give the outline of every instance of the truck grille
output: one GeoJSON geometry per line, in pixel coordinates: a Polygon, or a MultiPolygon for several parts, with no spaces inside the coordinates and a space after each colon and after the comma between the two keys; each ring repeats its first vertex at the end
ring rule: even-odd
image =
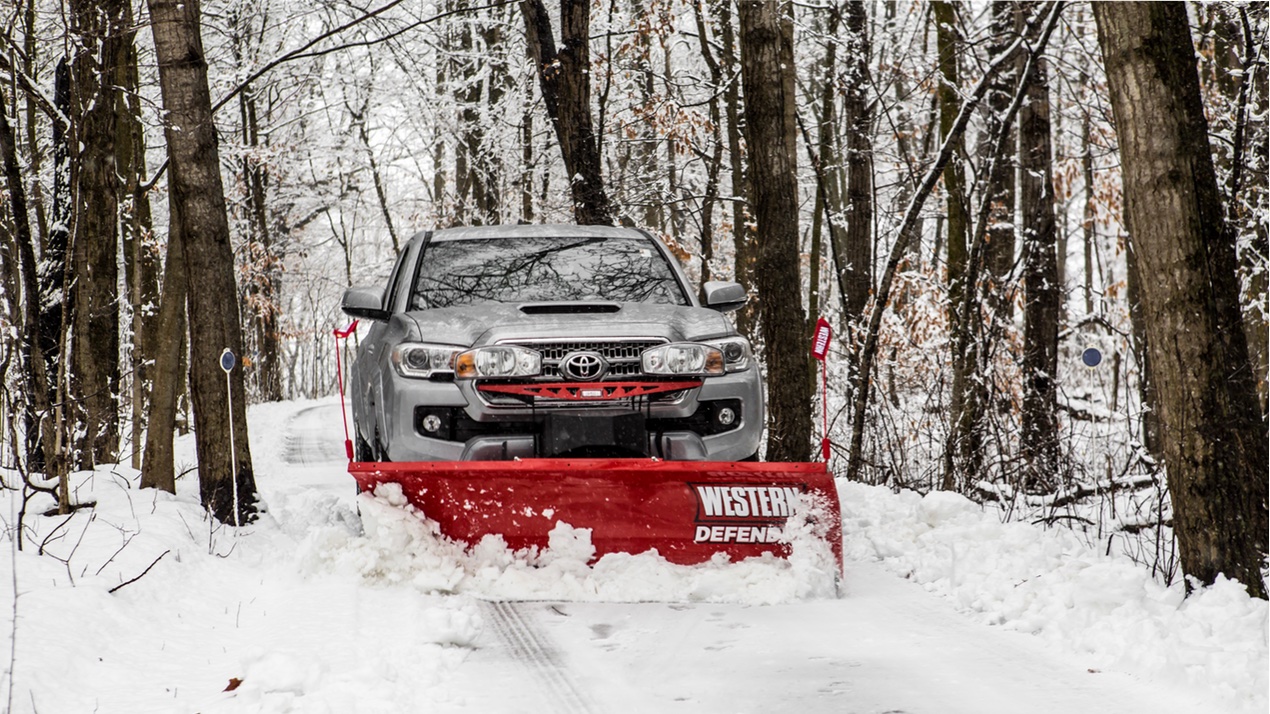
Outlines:
{"type": "Polygon", "coordinates": [[[667,342],[662,339],[645,339],[581,340],[577,341],[531,340],[511,340],[501,343],[519,345],[539,351],[542,355],[542,379],[555,381],[562,379],[559,369],[560,362],[569,354],[576,351],[590,351],[600,353],[609,362],[609,370],[605,378],[617,380],[630,378],[641,375],[640,356],[645,349],[667,342]]]}

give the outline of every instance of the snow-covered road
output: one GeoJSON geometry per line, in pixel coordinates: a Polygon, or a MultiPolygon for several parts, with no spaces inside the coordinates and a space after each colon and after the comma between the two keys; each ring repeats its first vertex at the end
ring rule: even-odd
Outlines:
{"type": "Polygon", "coordinates": [[[1075,658],[1055,654],[1034,637],[987,627],[970,621],[936,598],[871,564],[852,564],[848,574],[853,586],[843,600],[760,606],[716,604],[517,603],[517,611],[539,649],[526,659],[519,647],[509,646],[500,631],[484,633],[461,668],[452,674],[450,686],[465,695],[452,711],[562,712],[821,712],[980,714],[1025,712],[1063,714],[1084,711],[1146,713],[1213,711],[1196,696],[1118,674],[1094,672],[1075,658]],[[490,682],[515,682],[516,698],[490,682]]]}
{"type": "MultiPolygon", "coordinates": [[[[973,564],[962,561],[952,579],[961,589],[945,587],[918,546],[901,553],[905,524],[894,520],[908,502],[879,491],[854,492],[849,520],[861,541],[851,543],[842,598],[799,598],[779,581],[804,577],[785,566],[685,569],[638,558],[591,570],[563,559],[538,567],[508,560],[509,554],[456,555],[435,542],[417,519],[381,499],[357,498],[344,468],[338,404],[327,401],[257,407],[251,411],[253,457],[268,515],[236,536],[203,520],[189,476],[175,498],[137,490],[133,471],[104,470],[85,480],[80,493],[98,500],[95,517],[29,519],[28,549],[13,556],[17,603],[0,601],[0,612],[18,612],[12,685],[0,699],[15,712],[764,712],[956,713],[1104,711],[1126,713],[1261,712],[1266,706],[1265,677],[1265,603],[1233,599],[1202,620],[1169,599],[1152,619],[1120,624],[1116,614],[1145,609],[1132,597],[1089,616],[1087,603],[1119,599],[1126,590],[1060,596],[1081,619],[1048,616],[1065,631],[1061,638],[1043,624],[1011,629],[1016,613],[1050,613],[1042,596],[1013,579],[1028,603],[1005,603],[989,589],[967,595],[977,576],[973,564]],[[1134,634],[1157,622],[1185,631],[1204,658],[1173,664],[1173,640],[1134,634]],[[881,560],[861,554],[865,540],[888,554],[881,560]],[[111,594],[107,591],[154,564],[145,576],[111,594]],[[1260,626],[1247,638],[1221,630],[1227,620],[1240,632],[1260,626]],[[55,558],[28,550],[47,539],[55,558]],[[1143,656],[1125,657],[1120,645],[1143,656]]],[[[929,508],[930,536],[955,532],[967,552],[988,528],[1003,528],[992,515],[974,521],[944,500],[929,508]]],[[[1028,541],[1013,535],[1010,548],[1029,549],[1028,541]]],[[[192,460],[192,444],[181,441],[178,452],[192,460]]],[[[1047,588],[1058,592],[1074,575],[1047,588]]]]}

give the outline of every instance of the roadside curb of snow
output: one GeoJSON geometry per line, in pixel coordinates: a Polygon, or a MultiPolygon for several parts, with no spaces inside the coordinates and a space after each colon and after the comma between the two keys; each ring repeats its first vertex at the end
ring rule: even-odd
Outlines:
{"type": "Polygon", "coordinates": [[[961,610],[974,613],[988,623],[1041,636],[1088,660],[1090,668],[1122,671],[1207,690],[1236,711],[1266,712],[1269,665],[1266,630],[1270,612],[1265,601],[1249,597],[1241,584],[1224,579],[1185,598],[1182,584],[1166,587],[1129,559],[1103,555],[1088,548],[1075,534],[1060,528],[1046,529],[1025,523],[1000,523],[996,513],[950,491],[922,495],[838,480],[843,510],[844,549],[848,559],[880,561],[887,569],[949,599],[961,610]]]}

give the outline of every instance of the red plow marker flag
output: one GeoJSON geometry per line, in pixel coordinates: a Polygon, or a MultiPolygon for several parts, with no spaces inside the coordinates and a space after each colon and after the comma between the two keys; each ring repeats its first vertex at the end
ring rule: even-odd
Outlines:
{"type": "Polygon", "coordinates": [[[827,356],[832,334],[832,328],[830,324],[824,317],[820,317],[815,327],[811,350],[812,356],[822,364],[822,459],[827,463],[830,456],[830,443],[827,430],[827,356]]]}
{"type": "Polygon", "coordinates": [[[354,459],[354,449],[349,434],[345,400],[340,340],[347,340],[355,331],[359,320],[354,320],[343,329],[335,328],[333,334],[336,340],[336,347],[335,351],[337,372],[337,379],[341,400],[341,413],[343,418],[346,456],[351,463],[354,459]]]}

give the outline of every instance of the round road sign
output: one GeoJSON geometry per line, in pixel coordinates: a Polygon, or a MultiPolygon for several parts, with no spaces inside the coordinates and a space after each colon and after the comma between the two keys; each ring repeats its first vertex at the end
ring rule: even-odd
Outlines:
{"type": "Polygon", "coordinates": [[[233,370],[236,364],[236,358],[232,351],[227,348],[220,354],[220,366],[223,371],[228,374],[233,370]]]}

